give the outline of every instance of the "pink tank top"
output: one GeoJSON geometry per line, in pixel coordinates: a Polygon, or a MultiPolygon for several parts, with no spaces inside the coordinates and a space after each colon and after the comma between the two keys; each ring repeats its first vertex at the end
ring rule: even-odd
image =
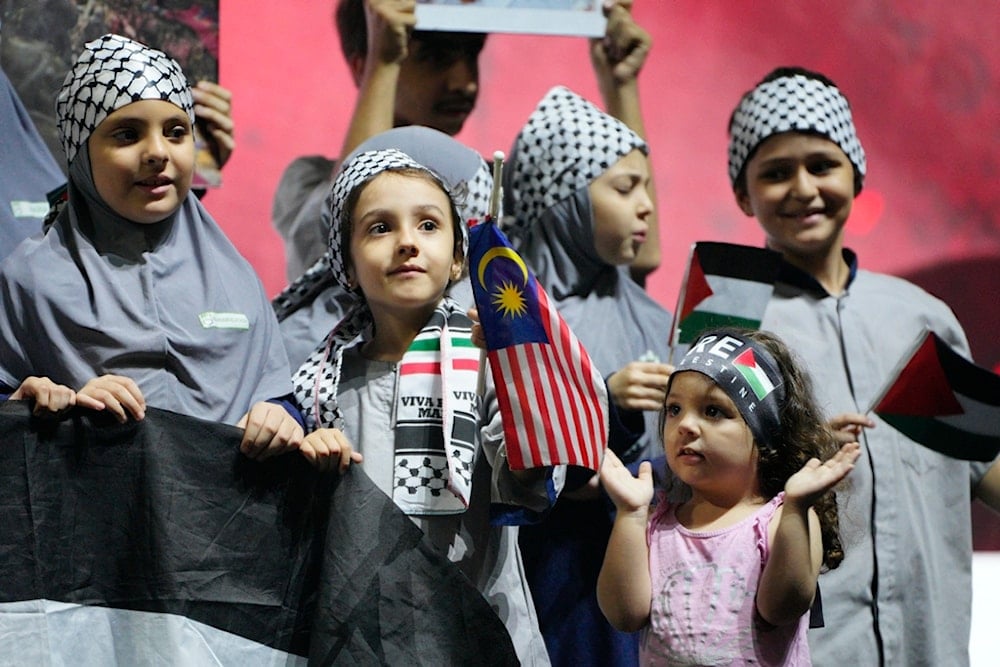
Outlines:
{"type": "Polygon", "coordinates": [[[774,628],[762,625],[756,612],[755,597],[759,580],[769,555],[768,524],[783,500],[783,492],[741,522],[722,530],[710,532],[693,532],[680,525],[675,516],[676,505],[661,501],[654,513],[648,529],[652,591],[650,623],[643,632],[640,653],[641,665],[703,665],[708,666],[751,665],[811,666],[807,641],[808,613],[798,623],[774,628]]]}

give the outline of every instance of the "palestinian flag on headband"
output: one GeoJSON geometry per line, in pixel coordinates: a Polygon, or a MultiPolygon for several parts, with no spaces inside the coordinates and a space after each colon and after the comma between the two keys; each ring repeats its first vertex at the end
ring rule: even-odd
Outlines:
{"type": "Polygon", "coordinates": [[[763,401],[775,388],[765,371],[758,366],[752,349],[748,348],[733,359],[732,364],[735,370],[741,374],[755,395],[758,401],[763,401]]]}
{"type": "Polygon", "coordinates": [[[780,266],[780,254],[768,249],[716,242],[696,242],[692,247],[689,261],[675,313],[670,341],[672,346],[692,343],[704,330],[721,326],[731,326],[758,329],[773,292],[773,288],[780,266]]]}
{"type": "Polygon", "coordinates": [[[53,423],[32,419],[26,401],[6,401],[0,413],[0,663],[30,665],[191,665],[468,664],[487,657],[490,664],[516,664],[514,649],[503,623],[471,583],[356,465],[343,475],[318,473],[295,453],[257,464],[238,453],[241,430],[150,408],[141,423],[94,425],[78,411],[71,420],[53,423]]]}
{"type": "Polygon", "coordinates": [[[964,358],[931,331],[925,331],[919,336],[911,354],[905,358],[880,398],[874,401],[871,411],[912,440],[941,453],[955,458],[979,461],[992,461],[1000,451],[1000,377],[964,358]]]}

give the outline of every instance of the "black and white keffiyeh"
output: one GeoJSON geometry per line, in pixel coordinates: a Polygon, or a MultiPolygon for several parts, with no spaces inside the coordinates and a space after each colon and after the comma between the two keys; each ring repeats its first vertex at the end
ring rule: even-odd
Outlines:
{"type": "MultiPolygon", "coordinates": [[[[112,34],[88,43],[72,67],[58,98],[58,121],[68,159],[67,195],[45,234],[24,241],[0,271],[0,311],[0,381],[14,387],[28,375],[44,375],[63,385],[81,387],[94,377],[110,373],[134,379],[149,405],[201,418],[236,424],[253,403],[290,393],[290,370],[274,317],[258,276],[191,192],[159,221],[138,223],[124,217],[102,198],[92,168],[87,139],[111,113],[138,100],[163,99],[190,117],[192,97],[179,66],[161,52],[112,34]]],[[[192,155],[195,142],[186,136],[192,155]]]]}
{"type": "Polygon", "coordinates": [[[728,153],[728,164],[731,183],[735,186],[748,159],[761,142],[775,134],[791,131],[813,132],[827,137],[842,149],[854,166],[859,187],[863,181],[866,170],[865,154],[857,135],[849,104],[840,90],[817,79],[800,74],[794,74],[761,83],[744,96],[733,115],[728,153]]]}
{"type": "MultiPolygon", "coordinates": [[[[478,153],[438,130],[419,126],[407,126],[386,131],[366,141],[343,162],[344,169],[360,154],[376,150],[395,149],[432,171],[441,178],[465,221],[481,220],[487,215],[492,186],[492,175],[488,165],[478,153]]],[[[340,283],[332,271],[332,257],[329,248],[318,260],[274,298],[272,304],[280,322],[318,297],[332,286],[340,283]]],[[[321,221],[327,230],[331,221],[329,215],[321,221]]],[[[329,206],[323,209],[329,213],[329,206]]]]}
{"type": "Polygon", "coordinates": [[[79,149],[87,140],[93,130],[109,115],[118,109],[139,100],[166,100],[181,108],[194,124],[193,98],[187,81],[179,64],[164,53],[119,35],[107,34],[86,44],[83,52],[67,75],[57,97],[56,107],[60,136],[68,163],[72,163],[79,149]]]}
{"type": "MultiPolygon", "coordinates": [[[[479,399],[477,389],[480,354],[471,341],[471,322],[456,303],[445,297],[405,353],[397,369],[398,397],[393,424],[395,434],[393,496],[400,508],[410,514],[426,515],[459,513],[467,508],[471,491],[472,466],[478,442],[479,399]]],[[[337,402],[344,350],[359,339],[373,335],[373,317],[361,294],[352,289],[343,260],[350,240],[343,237],[340,221],[345,213],[343,206],[352,192],[383,172],[404,169],[432,172],[399,151],[392,149],[360,153],[338,175],[322,211],[330,227],[329,269],[340,288],[356,296],[355,303],[341,321],[295,373],[292,386],[308,430],[344,427],[344,418],[337,402]]],[[[468,236],[466,226],[456,221],[462,229],[463,255],[467,252],[468,236]]]]}
{"type": "Polygon", "coordinates": [[[505,188],[505,225],[518,226],[540,219],[543,212],[585,187],[635,148],[647,153],[647,144],[619,120],[603,112],[587,100],[565,87],[558,86],[551,89],[539,103],[515,142],[510,163],[504,180],[517,186],[505,188]]]}
{"type": "MultiPolygon", "coordinates": [[[[595,219],[589,185],[633,150],[647,151],[644,141],[628,127],[566,88],[556,87],[545,96],[518,135],[504,174],[505,222],[513,246],[532,270],[554,305],[587,350],[602,375],[606,377],[636,360],[668,360],[667,334],[671,320],[670,315],[628,276],[628,267],[610,265],[600,257],[595,246],[595,219]]],[[[638,445],[655,453],[655,414],[649,411],[647,431],[638,445]]]]}

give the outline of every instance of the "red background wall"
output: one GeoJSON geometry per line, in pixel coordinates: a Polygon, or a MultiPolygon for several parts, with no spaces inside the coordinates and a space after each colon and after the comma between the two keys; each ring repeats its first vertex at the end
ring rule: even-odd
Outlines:
{"type": "MultiPolygon", "coordinates": [[[[690,244],[703,238],[759,245],[763,240],[755,222],[743,216],[734,204],[726,175],[726,121],[739,96],[774,66],[795,64],[822,71],[838,82],[852,102],[858,131],[868,153],[869,175],[847,229],[847,243],[859,252],[863,267],[906,276],[949,302],[967,329],[977,363],[1000,371],[1000,128],[1000,4],[992,0],[921,1],[867,0],[772,2],[685,0],[635,0],[635,16],[653,35],[654,47],[640,79],[659,199],[663,265],[648,282],[652,296],[673,311],[690,244]]],[[[257,269],[271,295],[285,286],[283,246],[269,222],[270,202],[281,171],[295,156],[309,153],[336,154],[355,96],[332,22],[333,0],[287,0],[273,3],[221,0],[221,83],[234,91],[237,151],[225,170],[223,188],[208,195],[206,203],[240,249],[257,269]]],[[[562,83],[595,101],[599,100],[583,39],[494,34],[489,40],[481,58],[482,88],[478,108],[459,138],[485,154],[508,149],[521,124],[551,85],[562,83]]],[[[1000,548],[1000,523],[975,509],[976,548],[1000,548]]]]}
{"type": "MultiPolygon", "coordinates": [[[[946,3],[893,0],[802,1],[782,3],[636,0],[635,16],[653,35],[654,47],[640,79],[659,198],[663,265],[650,279],[650,292],[672,311],[690,244],[703,238],[759,245],[763,239],[755,223],[742,215],[733,202],[726,175],[726,121],[740,95],[775,65],[796,64],[822,71],[839,83],[853,103],[857,127],[869,157],[869,175],[847,229],[847,243],[859,252],[863,267],[908,276],[951,303],[969,332],[976,361],[992,368],[1000,363],[1000,186],[1000,54],[1000,4],[990,0],[956,0],[946,3]]],[[[332,22],[333,0],[287,0],[278,4],[221,0],[221,83],[234,91],[237,151],[225,170],[223,188],[207,197],[207,204],[274,294],[285,285],[283,250],[269,220],[271,198],[282,169],[298,154],[336,154],[355,97],[332,22]]],[[[477,109],[459,138],[485,154],[506,149],[536,102],[552,84],[563,83],[594,100],[599,100],[583,39],[494,34],[488,42],[481,59],[482,91],[477,109]]]]}

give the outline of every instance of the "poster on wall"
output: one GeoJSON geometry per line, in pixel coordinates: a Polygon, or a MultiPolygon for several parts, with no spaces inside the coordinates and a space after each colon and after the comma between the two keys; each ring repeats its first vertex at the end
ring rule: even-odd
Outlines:
{"type": "Polygon", "coordinates": [[[461,32],[477,32],[522,33],[597,37],[604,34],[606,21],[601,9],[601,0],[417,0],[417,28],[421,30],[437,30],[461,32]]]}
{"type": "MultiPolygon", "coordinates": [[[[70,67],[86,43],[106,33],[117,33],[164,51],[180,63],[191,84],[201,80],[218,81],[219,43],[219,0],[90,0],[86,2],[40,2],[36,0],[0,0],[0,63],[58,164],[65,167],[62,149],[59,143],[55,113],[55,98],[70,67]]],[[[203,140],[196,127],[197,164],[193,186],[201,188],[219,186],[221,179],[218,164],[208,143],[203,140]]]]}

